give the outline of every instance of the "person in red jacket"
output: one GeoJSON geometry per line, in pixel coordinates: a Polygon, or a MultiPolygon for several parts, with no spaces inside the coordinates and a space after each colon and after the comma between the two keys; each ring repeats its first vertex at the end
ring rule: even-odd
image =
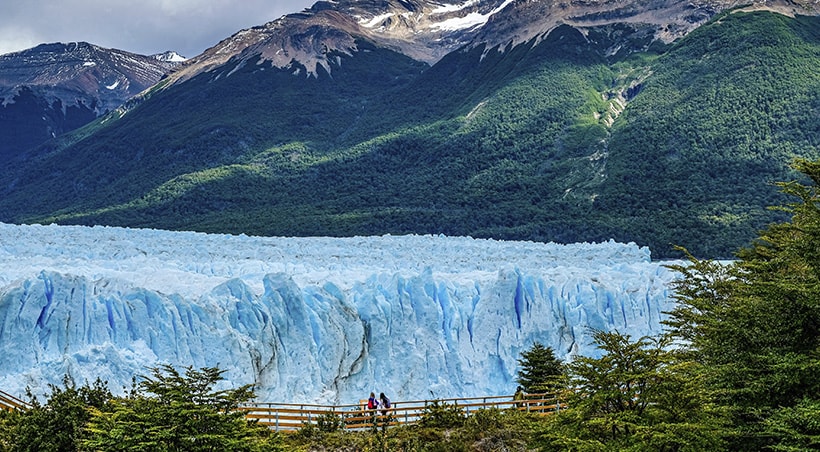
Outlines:
{"type": "Polygon", "coordinates": [[[376,399],[375,394],[371,391],[367,404],[367,409],[370,410],[374,410],[378,408],[379,404],[378,400],[376,399]]]}

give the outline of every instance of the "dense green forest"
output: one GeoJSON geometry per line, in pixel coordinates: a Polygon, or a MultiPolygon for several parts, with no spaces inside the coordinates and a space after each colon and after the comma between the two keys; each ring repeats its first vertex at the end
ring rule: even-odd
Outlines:
{"type": "Polygon", "coordinates": [[[281,436],[243,418],[236,406],[252,398],[251,387],[214,391],[223,371],[213,368],[180,372],[168,364],[154,369],[124,396],[114,397],[101,381],[78,388],[67,378],[64,388],[54,387],[45,405],[33,399],[29,410],[0,413],[0,451],[46,450],[87,451],[335,450],[386,451],[721,451],[799,451],[820,449],[820,247],[820,161],[799,160],[793,166],[811,180],[811,184],[793,182],[778,184],[791,202],[781,207],[789,220],[769,226],[730,263],[690,258],[689,263],[669,265],[680,274],[673,287],[677,305],[667,318],[665,331],[654,337],[631,338],[614,331],[595,331],[593,336],[601,357],[574,356],[567,364],[556,360],[553,350],[536,342],[521,355],[518,382],[528,391],[557,393],[566,406],[546,416],[517,410],[481,409],[469,413],[462,407],[435,402],[427,406],[417,424],[355,432],[343,431],[341,418],[333,413],[317,416],[316,423],[305,424],[297,433],[281,436]]]}
{"type": "Polygon", "coordinates": [[[784,217],[767,207],[783,202],[772,182],[796,177],[787,166],[794,157],[820,158],[820,23],[820,18],[737,12],[723,14],[672,45],[662,45],[638,26],[610,26],[582,32],[562,25],[540,40],[502,48],[468,47],[450,54],[431,67],[361,40],[358,53],[332,55],[329,72],[319,65],[314,77],[298,64],[283,70],[262,64],[233,62],[183,83],[154,89],[147,99],[120,117],[110,116],[34,151],[28,164],[0,170],[0,221],[114,225],[261,235],[355,235],[425,233],[562,242],[620,240],[650,246],[654,257],[678,256],[673,245],[686,246],[696,257],[728,257],[768,224],[784,217]]]}

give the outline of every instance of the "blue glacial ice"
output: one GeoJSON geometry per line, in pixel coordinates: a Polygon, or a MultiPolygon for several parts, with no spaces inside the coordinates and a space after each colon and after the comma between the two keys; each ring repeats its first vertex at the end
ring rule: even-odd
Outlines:
{"type": "Polygon", "coordinates": [[[226,385],[254,384],[259,401],[353,403],[372,391],[385,391],[395,400],[510,394],[515,389],[519,355],[536,341],[553,347],[562,360],[577,354],[595,355],[590,329],[617,330],[635,337],[660,333],[664,312],[673,308],[669,283],[677,276],[661,263],[651,261],[648,248],[614,242],[566,245],[436,236],[390,236],[342,238],[271,238],[102,227],[0,224],[0,389],[21,396],[29,386],[35,394],[48,393],[48,383],[59,384],[66,373],[79,384],[102,377],[116,393],[131,385],[132,378],[161,363],[193,367],[216,366],[226,370],[226,385]]]}

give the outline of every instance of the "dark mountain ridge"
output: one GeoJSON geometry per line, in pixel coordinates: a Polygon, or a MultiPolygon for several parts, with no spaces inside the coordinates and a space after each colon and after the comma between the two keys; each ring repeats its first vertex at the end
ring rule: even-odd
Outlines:
{"type": "Polygon", "coordinates": [[[0,156],[13,160],[24,157],[20,153],[45,141],[86,124],[94,119],[115,109],[140,92],[152,86],[179,63],[172,55],[145,56],[114,49],[106,49],[84,42],[43,44],[23,51],[0,55],[0,156]]]}

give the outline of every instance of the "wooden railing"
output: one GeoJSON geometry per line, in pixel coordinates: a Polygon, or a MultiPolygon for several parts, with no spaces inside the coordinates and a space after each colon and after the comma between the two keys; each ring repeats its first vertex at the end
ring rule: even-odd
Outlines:
{"type": "MultiPolygon", "coordinates": [[[[419,422],[426,410],[436,404],[440,406],[459,407],[467,416],[478,410],[494,408],[501,409],[513,409],[540,414],[554,413],[563,409],[566,405],[560,402],[555,394],[529,394],[520,400],[514,400],[513,396],[494,396],[393,402],[390,409],[367,410],[364,399],[359,404],[343,405],[295,404],[285,403],[243,403],[238,409],[244,412],[247,419],[256,420],[261,424],[278,431],[295,431],[309,424],[316,426],[323,420],[330,422],[341,422],[341,427],[347,430],[363,430],[371,428],[413,424],[419,422]]],[[[25,410],[29,408],[28,403],[0,390],[0,410],[25,410]]]]}
{"type": "Polygon", "coordinates": [[[322,421],[328,422],[341,421],[342,428],[349,430],[360,430],[378,427],[414,424],[420,420],[426,408],[434,404],[454,406],[460,408],[468,415],[477,410],[493,408],[504,409],[514,409],[541,414],[555,413],[564,407],[554,394],[528,394],[523,400],[513,400],[513,396],[498,396],[393,402],[390,409],[367,410],[364,404],[344,405],[291,404],[283,403],[253,403],[243,404],[239,409],[245,412],[246,418],[256,420],[260,423],[278,431],[295,431],[308,424],[317,425],[322,421]]]}
{"type": "Polygon", "coordinates": [[[0,391],[0,409],[5,410],[12,411],[18,409],[23,410],[28,408],[28,404],[25,402],[5,392],[0,391]]]}

